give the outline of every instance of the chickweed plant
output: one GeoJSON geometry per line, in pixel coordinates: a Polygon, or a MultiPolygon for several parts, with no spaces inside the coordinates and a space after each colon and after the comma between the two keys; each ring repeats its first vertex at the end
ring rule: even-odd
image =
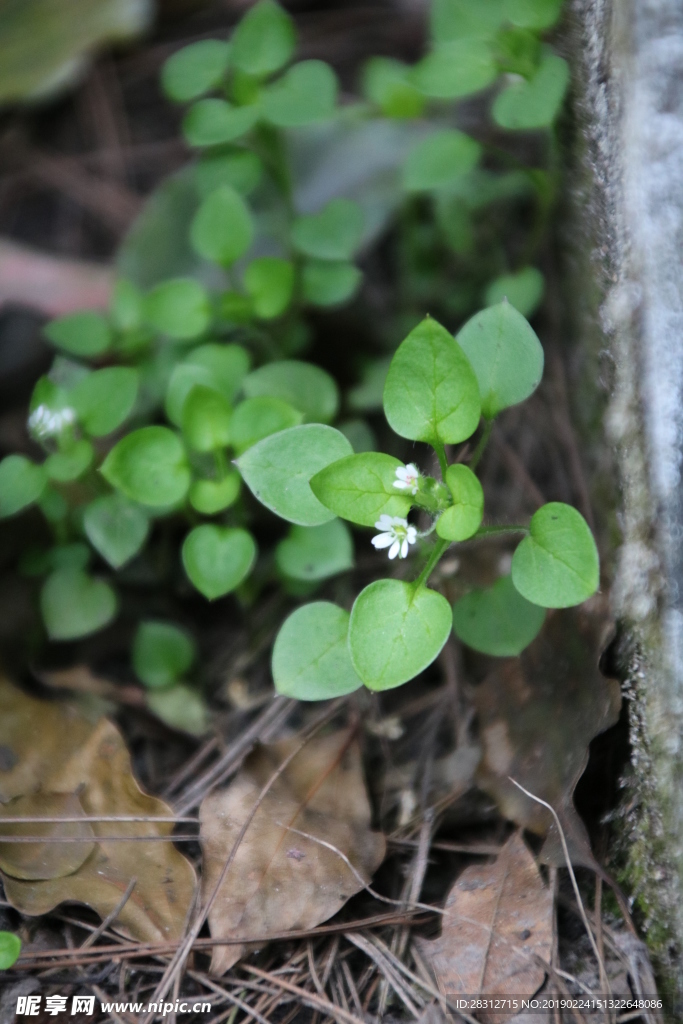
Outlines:
{"type": "MultiPolygon", "coordinates": [[[[387,565],[415,561],[415,579],[379,579],[359,593],[351,612],[322,600],[301,606],[285,621],[274,647],[273,670],[277,690],[304,699],[321,699],[366,686],[382,690],[408,681],[434,660],[453,627],[462,641],[490,654],[514,655],[533,639],[547,609],[583,602],[599,584],[594,539],[577,510],[554,502],[539,509],[528,524],[501,528],[482,526],[484,496],[475,472],[496,415],[529,397],[541,379],[544,351],[527,321],[543,298],[543,275],[532,265],[554,197],[553,128],[568,82],[568,66],[542,39],[560,16],[560,0],[433,0],[428,50],[415,66],[373,57],[362,72],[362,99],[340,103],[335,71],[321,60],[294,61],[296,34],[292,19],[274,0],[257,0],[227,39],[202,40],[173,54],[162,69],[166,97],[186,107],[181,128],[195,160],[155,195],[124,245],[109,313],[82,311],[49,322],[44,334],[57,351],[52,368],[36,385],[29,408],[28,433],[45,454],[40,461],[12,453],[0,463],[0,516],[9,517],[37,505],[52,530],[53,546],[20,555],[23,572],[43,577],[39,609],[50,641],[76,640],[110,625],[137,570],[166,589],[180,565],[189,585],[210,602],[234,592],[243,603],[253,601],[270,572],[291,595],[309,595],[320,582],[352,567],[354,544],[347,522],[377,531],[360,541],[387,555],[387,565]],[[387,354],[366,363],[362,381],[344,397],[328,370],[300,358],[310,347],[321,312],[363,301],[362,268],[388,238],[396,251],[393,313],[378,317],[366,302],[366,322],[387,354]],[[510,576],[462,598],[454,608],[428,583],[447,547],[501,530],[520,534],[510,576]],[[380,452],[364,415],[382,404],[387,422],[398,437],[432,446],[441,474],[380,452]],[[533,223],[524,251],[514,261],[491,230],[503,226],[513,204],[527,203],[533,223]],[[292,525],[287,536],[259,556],[258,507],[245,492],[244,483],[263,506],[292,525]],[[522,131],[539,140],[547,166],[526,167],[500,147],[500,138],[522,131]],[[488,129],[482,142],[456,127],[459,101],[478,97],[488,129]],[[421,531],[408,520],[412,510],[427,514],[432,525],[421,531]],[[455,337],[435,319],[460,323],[481,306],[455,337]],[[452,447],[477,436],[476,444],[452,458],[452,447]],[[168,539],[181,533],[179,552],[169,558],[168,539]]],[[[172,622],[152,618],[139,623],[130,654],[134,670],[169,717],[182,721],[197,651],[189,633],[172,622]]]]}

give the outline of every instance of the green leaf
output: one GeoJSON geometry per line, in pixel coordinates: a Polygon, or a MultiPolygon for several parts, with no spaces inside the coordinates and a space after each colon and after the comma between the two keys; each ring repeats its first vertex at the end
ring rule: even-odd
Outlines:
{"type": "Polygon", "coordinates": [[[21,939],[16,935],[6,931],[0,931],[0,970],[9,970],[14,964],[20,955],[21,949],[21,939]]]}
{"type": "Polygon", "coordinates": [[[174,505],[183,500],[189,488],[191,476],[184,449],[180,438],[168,428],[159,426],[146,426],[123,437],[109,453],[101,467],[102,474],[111,485],[132,500],[151,507],[162,508],[174,505]]]}
{"type": "Polygon", "coordinates": [[[464,352],[448,332],[432,318],[425,318],[408,336],[399,347],[392,360],[384,390],[384,408],[386,417],[393,430],[402,437],[438,445],[442,443],[457,443],[470,437],[477,427],[480,417],[480,401],[477,380],[464,352]]]}
{"type": "Polygon", "coordinates": [[[274,434],[260,441],[241,456],[237,464],[247,485],[258,500],[282,518],[302,526],[317,526],[335,517],[314,495],[309,484],[311,477],[326,466],[351,453],[351,445],[340,432],[322,424],[304,424],[274,434]]]}
{"type": "Polygon", "coordinates": [[[392,359],[391,355],[373,360],[364,367],[360,384],[350,390],[347,397],[349,407],[355,411],[372,412],[382,409],[384,388],[392,359]]]}
{"type": "Polygon", "coordinates": [[[192,279],[177,278],[161,283],[151,290],[145,298],[144,307],[145,317],[148,323],[162,333],[179,340],[190,339],[202,334],[208,326],[210,319],[210,307],[207,292],[200,283],[192,279]]]}
{"type": "Polygon", "coordinates": [[[168,622],[151,620],[140,622],[133,641],[132,656],[133,667],[138,678],[150,689],[164,689],[176,683],[190,668],[196,656],[195,645],[191,636],[184,630],[168,622]]]}
{"type": "Polygon", "coordinates": [[[504,20],[504,0],[477,0],[476,4],[469,0],[433,0],[431,8],[430,23],[432,37],[436,43],[445,43],[468,38],[492,39],[504,20]]]}
{"type": "Polygon", "coordinates": [[[480,91],[496,80],[498,72],[490,45],[484,39],[468,38],[441,44],[419,62],[413,70],[412,81],[421,92],[430,98],[449,99],[460,98],[480,91]]]}
{"type": "Polygon", "coordinates": [[[507,301],[477,313],[465,324],[457,336],[457,341],[469,360],[478,380],[483,415],[491,419],[504,409],[522,402],[534,392],[542,377],[544,362],[543,348],[536,334],[523,316],[507,301]]]}
{"type": "Polygon", "coordinates": [[[303,296],[306,301],[315,306],[326,307],[339,305],[351,299],[357,290],[362,280],[362,272],[351,263],[309,260],[304,263],[302,279],[303,296]]]}
{"type": "Polygon", "coordinates": [[[232,403],[240,390],[244,379],[250,368],[250,355],[244,348],[236,344],[207,343],[196,348],[186,355],[184,363],[200,367],[209,372],[210,379],[197,382],[205,383],[224,395],[228,402],[232,403]]]}
{"type": "Polygon", "coordinates": [[[454,129],[449,129],[430,135],[411,150],[407,158],[404,169],[404,187],[410,191],[428,191],[450,185],[462,175],[472,170],[480,159],[481,145],[464,133],[454,129]]]}
{"type": "Polygon", "coordinates": [[[75,480],[82,476],[92,463],[94,456],[94,450],[92,444],[83,438],[71,444],[68,448],[51,454],[45,461],[44,468],[49,478],[63,483],[75,480]]]}
{"type": "Polygon", "coordinates": [[[91,634],[101,629],[111,622],[117,611],[117,598],[110,586],[101,580],[94,579],[82,570],[74,568],[61,568],[51,574],[43,586],[40,597],[41,610],[50,640],[71,640],[91,634]]]}
{"type": "Polygon", "coordinates": [[[116,430],[127,418],[134,407],[138,392],[139,378],[137,370],[129,367],[109,367],[91,373],[76,385],[70,394],[71,401],[80,421],[87,432],[94,437],[104,436],[116,430]]]}
{"type": "Polygon", "coordinates": [[[273,0],[259,0],[244,16],[239,23],[232,37],[233,57],[233,64],[242,71],[256,77],[264,77],[280,69],[290,60],[296,46],[296,35],[294,25],[288,14],[273,0]]]}
{"type": "Polygon", "coordinates": [[[183,135],[189,145],[198,148],[213,146],[237,140],[250,131],[258,119],[258,108],[254,106],[235,107],[223,99],[210,98],[197,101],[188,111],[182,123],[183,135]]]}
{"type": "Polygon", "coordinates": [[[353,605],[349,628],[349,646],[354,667],[366,686],[373,690],[384,690],[398,686],[412,679],[433,662],[448,639],[452,626],[451,608],[444,597],[432,590],[394,579],[384,579],[372,583],[361,592],[353,605]]]}
{"type": "Polygon", "coordinates": [[[189,492],[189,499],[191,506],[203,515],[213,515],[233,505],[239,496],[241,487],[241,478],[238,472],[230,469],[221,480],[198,480],[193,483],[189,492]]]}
{"type": "Polygon", "coordinates": [[[85,508],[83,519],[84,530],[90,542],[98,552],[112,567],[117,569],[124,565],[140,551],[146,541],[149,531],[149,520],[143,511],[134,503],[121,494],[114,493],[96,499],[85,508]]]}
{"type": "Polygon", "coordinates": [[[559,17],[562,5],[562,0],[505,0],[504,9],[506,20],[519,27],[540,30],[546,29],[555,24],[559,17]]]}
{"type": "Polygon", "coordinates": [[[182,420],[183,433],[190,447],[199,452],[211,452],[226,447],[230,441],[230,426],[232,415],[232,409],[224,397],[216,391],[202,385],[195,385],[190,391],[183,405],[182,420]]]}
{"type": "Polygon", "coordinates": [[[44,334],[54,346],[73,355],[87,358],[103,354],[111,346],[112,334],[108,323],[104,316],[93,311],[84,311],[63,316],[47,324],[44,329],[44,334]]]}
{"type": "Polygon", "coordinates": [[[110,312],[112,321],[120,331],[132,331],[140,327],[142,318],[143,296],[139,288],[130,281],[124,278],[117,278],[114,285],[110,302],[110,312]]]}
{"type": "Polygon", "coordinates": [[[282,360],[265,365],[247,375],[243,382],[243,391],[248,398],[263,396],[280,398],[304,414],[304,422],[330,422],[337,413],[339,402],[339,393],[334,379],[321,368],[309,363],[295,360],[282,360]]]}
{"type": "Polygon", "coordinates": [[[254,231],[251,215],[244,201],[236,190],[229,185],[224,185],[204,199],[192,222],[191,229],[191,239],[193,247],[202,257],[228,267],[245,254],[252,244],[254,231]]]}
{"type": "Polygon", "coordinates": [[[44,469],[22,455],[13,454],[5,457],[0,463],[0,518],[4,518],[14,515],[32,504],[39,499],[45,488],[47,481],[47,477],[44,469]]]}
{"type": "Polygon", "coordinates": [[[292,579],[307,581],[318,581],[335,575],[353,567],[353,544],[350,532],[344,523],[336,518],[327,523],[313,527],[291,526],[288,536],[277,545],[275,553],[276,564],[282,574],[292,579]]]}
{"type": "Polygon", "coordinates": [[[366,63],[363,74],[363,92],[367,99],[377,105],[385,116],[398,119],[419,117],[423,110],[425,101],[423,96],[413,85],[409,66],[397,60],[384,57],[373,57],[366,63]]]}
{"type": "Polygon", "coordinates": [[[396,479],[396,469],[402,467],[403,463],[387,454],[370,452],[350,455],[324,468],[311,479],[311,489],[318,499],[336,515],[360,525],[373,526],[381,514],[406,517],[412,504],[410,496],[401,493],[393,486],[396,479]]]}
{"type": "Polygon", "coordinates": [[[545,608],[564,608],[579,604],[595,593],[599,584],[599,557],[594,538],[585,520],[576,509],[563,503],[553,502],[541,507],[532,517],[528,534],[518,546],[512,559],[512,579],[516,588],[528,601],[545,608]]]}
{"type": "Polygon", "coordinates": [[[256,544],[251,534],[244,529],[205,524],[193,529],[186,537],[182,547],[182,559],[185,570],[193,585],[210,601],[234,591],[250,573],[257,554],[256,544]]]}
{"type": "Polygon", "coordinates": [[[545,610],[525,599],[516,589],[510,576],[503,576],[494,585],[485,589],[475,589],[455,603],[453,610],[454,630],[459,639],[473,649],[485,654],[501,657],[516,657],[532,642],[539,632],[545,619],[545,610]]]}
{"type": "Polygon", "coordinates": [[[479,527],[483,518],[484,498],[483,489],[476,475],[466,465],[456,464],[448,467],[446,474],[445,481],[453,497],[454,504],[443,513],[437,523],[436,532],[442,539],[459,542],[467,540],[475,534],[479,527]]]}
{"type": "Polygon", "coordinates": [[[254,312],[259,318],[268,320],[279,317],[289,307],[294,290],[295,274],[293,264],[283,259],[272,257],[261,257],[251,262],[245,271],[244,280],[245,289],[252,299],[254,312]]]}
{"type": "Polygon", "coordinates": [[[171,728],[198,737],[203,735],[208,731],[210,720],[210,713],[205,701],[196,690],[184,685],[176,684],[166,689],[154,690],[147,695],[147,704],[152,713],[171,728]]]}
{"type": "Polygon", "coordinates": [[[275,642],[272,661],[272,671],[276,689],[280,693],[299,700],[324,700],[350,693],[361,687],[362,683],[352,665],[347,644],[349,612],[325,600],[305,605],[294,612],[286,619],[275,642]]]}
{"type": "Polygon", "coordinates": [[[350,260],[358,248],[363,234],[364,224],[363,210],[356,202],[342,198],[337,198],[330,201],[319,213],[300,216],[294,222],[291,233],[293,246],[298,252],[317,259],[329,261],[339,261],[350,260]]]}
{"type": "Polygon", "coordinates": [[[203,95],[220,84],[229,65],[230,51],[228,44],[216,39],[207,39],[185,46],[167,59],[162,68],[161,83],[166,96],[170,99],[180,103],[187,102],[203,95]]]}
{"type": "Polygon", "coordinates": [[[335,74],[330,66],[319,60],[309,60],[294,65],[276,82],[264,90],[262,97],[262,108],[265,119],[277,127],[284,128],[301,127],[331,118],[334,114],[338,88],[335,74]]]}
{"type": "Polygon", "coordinates": [[[304,414],[282,399],[263,396],[246,399],[235,408],[231,426],[232,444],[239,455],[267,436],[300,424],[304,414]]]}
{"type": "Polygon", "coordinates": [[[196,176],[199,191],[203,199],[222,185],[230,185],[243,196],[249,195],[258,185],[263,173],[263,166],[257,155],[246,149],[235,149],[230,152],[207,153],[202,155],[196,167],[196,176]]]}
{"type": "Polygon", "coordinates": [[[65,520],[69,512],[69,507],[64,496],[57,491],[47,486],[38,500],[38,504],[43,514],[48,521],[55,524],[60,523],[65,520]]]}
{"type": "Polygon", "coordinates": [[[487,288],[485,296],[485,302],[487,306],[496,305],[506,300],[525,317],[531,316],[537,309],[543,297],[544,291],[544,278],[541,272],[534,267],[526,267],[516,273],[503,275],[494,280],[487,288]]]}
{"type": "Polygon", "coordinates": [[[569,80],[569,68],[566,61],[550,51],[544,58],[536,74],[528,81],[518,82],[507,87],[496,97],[492,109],[493,120],[501,127],[513,130],[532,130],[550,127],[560,111],[569,80]]]}

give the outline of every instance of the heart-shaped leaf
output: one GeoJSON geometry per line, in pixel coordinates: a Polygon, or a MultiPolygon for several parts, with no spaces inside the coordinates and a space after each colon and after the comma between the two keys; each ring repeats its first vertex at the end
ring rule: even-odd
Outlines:
{"type": "Polygon", "coordinates": [[[526,267],[516,273],[503,275],[495,279],[488,287],[485,294],[485,302],[487,306],[493,306],[506,300],[525,317],[531,316],[537,309],[543,297],[545,284],[543,274],[536,267],[526,267]]]}
{"type": "Polygon", "coordinates": [[[478,384],[473,370],[464,352],[450,334],[434,320],[427,316],[408,336],[399,347],[391,363],[384,390],[384,409],[389,424],[396,433],[411,440],[419,440],[438,445],[463,441],[473,434],[479,422],[481,409],[478,384]]]}
{"type": "Polygon", "coordinates": [[[200,99],[192,106],[184,118],[182,128],[184,137],[189,145],[198,148],[215,146],[237,140],[251,130],[258,119],[258,109],[255,105],[238,107],[218,98],[200,99]]]}
{"type": "Polygon", "coordinates": [[[272,661],[273,678],[278,692],[300,700],[320,700],[334,698],[357,690],[362,684],[352,664],[347,643],[350,613],[329,602],[322,601],[304,605],[286,619],[275,642],[272,661]]]}
{"type": "Polygon", "coordinates": [[[384,579],[372,583],[360,593],[352,608],[349,631],[349,645],[354,668],[367,687],[373,690],[385,690],[401,685],[418,675],[435,659],[448,639],[452,626],[452,614],[449,604],[443,596],[425,587],[393,579],[384,579]]]}
{"type": "Polygon", "coordinates": [[[287,578],[305,581],[316,581],[328,578],[353,567],[353,542],[349,531],[345,524],[338,519],[334,519],[327,523],[312,527],[292,526],[288,536],[277,545],[275,555],[277,567],[287,578]]]}
{"type": "Polygon", "coordinates": [[[294,25],[289,15],[273,0],[260,0],[247,11],[238,24],[232,38],[232,57],[234,65],[242,71],[256,77],[263,77],[276,71],[288,62],[295,48],[296,36],[294,25]]]}
{"type": "Polygon", "coordinates": [[[276,82],[263,91],[262,107],[265,118],[272,124],[281,128],[294,128],[328,119],[334,114],[338,87],[335,73],[329,65],[320,60],[309,60],[294,65],[276,82]]]}
{"type": "Polygon", "coordinates": [[[179,340],[191,339],[203,333],[210,321],[210,306],[207,292],[199,282],[188,278],[178,278],[162,282],[152,289],[144,299],[144,313],[146,321],[153,327],[162,333],[179,340]]]}
{"type": "Polygon", "coordinates": [[[90,374],[79,382],[70,393],[70,400],[86,432],[94,437],[106,436],[121,425],[130,414],[137,398],[139,378],[137,370],[129,367],[107,367],[90,374]]]}
{"type": "Polygon", "coordinates": [[[493,117],[497,124],[506,129],[530,130],[548,127],[553,123],[561,107],[569,81],[569,67],[565,60],[550,51],[544,58],[538,70],[532,79],[508,86],[497,96],[492,109],[493,117]]]}
{"type": "Polygon", "coordinates": [[[363,453],[350,455],[326,467],[311,479],[311,489],[318,499],[335,514],[360,525],[373,526],[383,513],[393,516],[406,517],[411,507],[410,496],[401,493],[393,486],[397,479],[396,470],[404,466],[399,460],[383,453],[363,453]]]}
{"type": "Polygon", "coordinates": [[[436,528],[438,536],[449,541],[464,541],[473,536],[479,528],[483,517],[484,495],[482,487],[477,477],[469,468],[461,464],[448,466],[445,481],[453,497],[453,505],[440,516],[436,528]]]}
{"type": "Polygon", "coordinates": [[[191,486],[188,497],[193,508],[204,515],[213,515],[233,505],[239,496],[241,488],[241,476],[235,471],[228,471],[222,479],[216,480],[196,480],[191,486]]]}
{"type": "Polygon", "coordinates": [[[19,937],[13,933],[5,931],[0,931],[0,970],[7,970],[11,968],[19,957],[21,950],[21,941],[19,937]]]}
{"type": "Polygon", "coordinates": [[[495,80],[498,72],[490,45],[484,39],[466,38],[437,45],[434,50],[420,61],[413,70],[412,80],[419,90],[427,96],[442,99],[454,99],[475,93],[485,88],[495,80]]]}
{"type": "Polygon", "coordinates": [[[112,334],[109,324],[102,314],[92,311],[84,311],[68,314],[48,323],[44,329],[44,334],[54,346],[73,355],[86,358],[103,354],[111,346],[112,334]]]}
{"type": "Polygon", "coordinates": [[[115,568],[119,568],[128,562],[143,547],[149,531],[149,519],[141,508],[121,494],[115,493],[97,499],[86,506],[83,518],[83,525],[87,536],[94,548],[115,568]]]}
{"type": "Polygon", "coordinates": [[[320,470],[331,463],[352,453],[351,445],[339,431],[321,424],[305,424],[268,436],[247,450],[236,463],[245,481],[256,498],[278,515],[291,522],[304,526],[316,526],[333,519],[334,515],[313,494],[309,481],[320,470]]]}
{"type": "Polygon", "coordinates": [[[149,689],[162,689],[172,685],[185,674],[192,664],[196,654],[194,643],[190,634],[169,622],[149,620],[140,623],[134,639],[132,651],[132,662],[137,676],[149,689]]]}
{"type": "Polygon", "coordinates": [[[505,301],[475,314],[457,334],[457,340],[469,360],[478,380],[483,415],[490,419],[506,408],[519,403],[531,395],[539,384],[543,373],[544,355],[539,339],[522,314],[509,303],[505,301]]]}
{"type": "Polygon", "coordinates": [[[214,452],[227,446],[231,438],[230,428],[232,416],[232,410],[223,395],[211,388],[196,384],[189,393],[183,405],[182,424],[183,434],[189,446],[197,452],[214,452]]]}
{"type": "Polygon", "coordinates": [[[235,590],[250,572],[257,554],[256,544],[251,534],[244,529],[205,524],[193,529],[186,537],[182,547],[182,560],[187,574],[194,586],[211,601],[235,590]]]}
{"type": "Polygon", "coordinates": [[[94,579],[80,569],[64,568],[57,570],[49,576],[42,588],[40,599],[42,615],[50,638],[54,640],[70,640],[91,634],[106,626],[115,616],[117,609],[117,598],[111,587],[102,580],[94,579]]]}
{"type": "Polygon", "coordinates": [[[551,502],[541,507],[532,517],[529,528],[529,536],[523,539],[515,551],[512,562],[512,580],[518,591],[530,602],[547,608],[564,608],[579,604],[596,592],[599,584],[599,557],[595,541],[586,521],[576,509],[563,503],[551,502]]]}
{"type": "Polygon", "coordinates": [[[219,85],[228,67],[230,54],[230,48],[227,43],[217,39],[205,39],[184,47],[172,55],[164,64],[161,76],[161,83],[165,93],[172,100],[181,103],[195,99],[219,85]]]}
{"type": "Polygon", "coordinates": [[[293,294],[295,279],[294,265],[286,260],[274,257],[260,257],[249,264],[244,275],[245,289],[252,299],[254,312],[258,317],[268,320],[281,316],[289,306],[293,294]]]}
{"type": "Polygon", "coordinates": [[[221,186],[203,200],[192,223],[191,230],[192,245],[201,256],[227,267],[243,256],[252,244],[254,231],[251,215],[248,208],[239,193],[231,186],[226,184],[221,186]]]}
{"type": "Polygon", "coordinates": [[[454,631],[461,641],[481,653],[501,657],[518,656],[537,636],[545,621],[545,610],[522,597],[509,576],[503,576],[492,586],[485,589],[475,589],[456,602],[453,611],[454,631]]]}
{"type": "Polygon", "coordinates": [[[360,243],[364,226],[362,210],[358,204],[348,199],[338,198],[330,201],[319,213],[302,216],[296,219],[292,228],[292,241],[296,249],[305,255],[324,260],[339,261],[351,259],[360,243]]]}
{"type": "Polygon", "coordinates": [[[404,169],[404,187],[410,191],[429,191],[451,185],[461,176],[472,170],[479,161],[481,153],[481,145],[461,131],[450,129],[432,134],[418,144],[408,155],[404,169]]]}
{"type": "Polygon", "coordinates": [[[234,412],[231,424],[231,443],[237,453],[241,454],[263,438],[275,433],[300,424],[304,418],[303,413],[287,402],[279,398],[262,396],[247,399],[239,404],[234,412]]]}
{"type": "Polygon", "coordinates": [[[243,390],[247,398],[265,396],[281,399],[300,411],[304,416],[305,422],[321,422],[326,423],[335,418],[339,405],[339,393],[334,379],[326,372],[313,364],[295,360],[279,360],[265,365],[247,375],[243,382],[243,390]]]}
{"type": "Polygon", "coordinates": [[[306,301],[315,306],[326,307],[339,305],[351,299],[357,290],[362,280],[362,272],[350,262],[315,260],[311,259],[306,261],[303,268],[302,281],[303,294],[306,301]]]}
{"type": "Polygon", "coordinates": [[[176,434],[168,428],[159,426],[147,426],[126,435],[109,453],[101,467],[101,472],[110,484],[132,500],[148,506],[161,508],[175,504],[183,499],[190,485],[191,475],[182,443],[176,434]]]}
{"type": "Polygon", "coordinates": [[[468,0],[433,0],[430,11],[430,27],[432,37],[436,43],[444,43],[467,39],[493,39],[504,19],[504,0],[478,0],[477,4],[468,0]]]}
{"type": "Polygon", "coordinates": [[[82,476],[92,463],[94,456],[94,449],[90,442],[83,438],[70,444],[68,448],[51,454],[45,461],[44,468],[49,478],[63,483],[75,480],[82,476]]]}
{"type": "Polygon", "coordinates": [[[5,457],[0,463],[0,518],[8,517],[17,513],[35,502],[41,495],[45,489],[47,477],[44,469],[22,455],[13,454],[5,457]]]}

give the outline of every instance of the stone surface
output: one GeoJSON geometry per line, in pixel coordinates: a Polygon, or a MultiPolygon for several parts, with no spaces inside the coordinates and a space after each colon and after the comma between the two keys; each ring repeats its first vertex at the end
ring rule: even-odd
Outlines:
{"type": "Polygon", "coordinates": [[[608,440],[615,448],[621,493],[620,526],[622,534],[613,589],[615,612],[626,627],[622,650],[630,706],[633,753],[632,787],[626,819],[629,846],[627,879],[643,915],[651,947],[672,989],[680,984],[680,959],[683,948],[683,492],[681,474],[683,459],[683,9],[678,0],[571,0],[567,40],[575,73],[574,104],[578,130],[575,148],[580,154],[572,183],[572,204],[576,227],[574,285],[584,289],[585,309],[577,326],[580,341],[597,367],[599,348],[613,365],[605,421],[608,440]]]}

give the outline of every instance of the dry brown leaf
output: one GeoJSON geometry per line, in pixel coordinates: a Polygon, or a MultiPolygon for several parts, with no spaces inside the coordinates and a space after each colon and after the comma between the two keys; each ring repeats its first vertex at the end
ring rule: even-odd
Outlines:
{"type": "MultiPolygon", "coordinates": [[[[117,728],[105,718],[93,725],[62,704],[32,699],[4,680],[0,680],[0,803],[19,796],[33,798],[23,805],[16,800],[17,816],[51,816],[58,794],[71,794],[87,816],[172,817],[172,809],[162,801],[142,793],[131,771],[130,755],[117,728]]],[[[65,900],[89,905],[103,917],[117,908],[133,876],[137,884],[114,924],[118,931],[144,941],[160,941],[180,938],[197,879],[190,863],[169,841],[107,841],[107,837],[170,835],[171,823],[137,822],[92,822],[90,827],[97,845],[71,875],[27,881],[1,873],[7,897],[16,908],[29,916],[46,913],[65,900]]],[[[83,849],[83,844],[45,843],[38,847],[57,869],[66,848],[83,849]]],[[[16,834],[25,833],[28,826],[16,826],[16,834]]],[[[3,808],[5,818],[12,813],[12,805],[3,808]]],[[[2,835],[8,835],[10,826],[5,824],[2,835]]],[[[30,848],[34,844],[11,844],[30,848]]]]}
{"type": "MultiPolygon", "coordinates": [[[[446,998],[455,999],[460,995],[496,997],[504,998],[511,996],[530,998],[542,985],[546,972],[539,960],[550,964],[553,936],[553,895],[545,886],[534,860],[519,833],[511,836],[494,863],[468,867],[460,875],[447,897],[441,936],[433,941],[420,941],[420,948],[432,965],[440,989],[446,998]]],[[[512,1009],[508,1012],[477,1012],[482,1021],[502,1021],[513,1017],[518,1010],[512,1009]]]]}
{"type": "Polygon", "coordinates": [[[8,803],[0,806],[0,837],[24,838],[45,835],[46,841],[42,843],[0,842],[0,869],[15,879],[40,880],[59,878],[77,871],[94,849],[94,832],[88,821],[18,825],[14,824],[3,825],[3,818],[14,817],[85,818],[85,813],[76,794],[52,793],[40,793],[15,798],[8,803]],[[75,841],[63,842],[49,840],[71,839],[75,841]]]}
{"type": "Polygon", "coordinates": [[[573,805],[573,792],[586,767],[590,740],[617,722],[622,701],[618,682],[604,677],[597,668],[606,621],[593,601],[581,607],[552,613],[537,639],[517,658],[505,660],[473,693],[473,700],[478,712],[484,754],[478,773],[477,784],[496,800],[503,814],[520,826],[547,837],[542,859],[559,867],[566,862],[551,813],[515,788],[510,777],[555,808],[565,831],[573,863],[594,865],[586,830],[573,805]]]}
{"type": "MultiPolygon", "coordinates": [[[[368,881],[386,853],[384,837],[370,829],[371,811],[362,774],[360,751],[352,733],[345,731],[311,740],[284,770],[257,809],[224,880],[209,915],[212,937],[244,939],[244,944],[215,948],[211,970],[218,975],[228,970],[248,949],[248,938],[313,927],[335,914],[349,898],[363,887],[360,877],[368,881]]],[[[297,739],[256,748],[228,789],[210,794],[200,807],[201,839],[204,855],[203,897],[206,902],[214,891],[231,850],[263,787],[297,746],[297,739]]]]}

